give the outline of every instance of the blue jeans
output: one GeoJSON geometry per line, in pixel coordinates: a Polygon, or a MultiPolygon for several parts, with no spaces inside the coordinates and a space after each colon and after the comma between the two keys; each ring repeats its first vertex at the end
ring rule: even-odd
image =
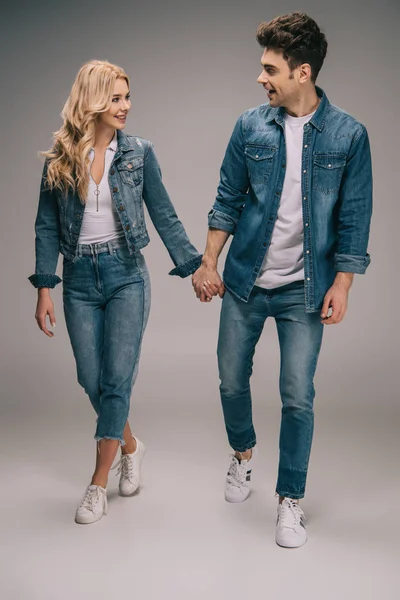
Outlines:
{"type": "Polygon", "coordinates": [[[95,438],[99,440],[105,438],[118,440],[124,445],[123,432],[129,413],[131,391],[136,378],[143,334],[147,323],[150,306],[150,281],[144,258],[139,250],[130,256],[126,243],[122,241],[78,246],[76,259],[72,262],[64,257],[63,270],[63,295],[65,319],[76,362],[78,381],[87,393],[98,416],[95,438]]]}
{"type": "Polygon", "coordinates": [[[218,358],[221,398],[226,428],[230,444],[235,451],[242,452],[253,447],[257,441],[252,419],[252,405],[250,385],[255,348],[263,329],[266,317],[275,317],[280,347],[281,364],[280,371],[280,392],[282,403],[282,412],[280,438],[280,458],[276,491],[279,495],[301,499],[304,495],[309,458],[311,447],[314,421],[313,402],[315,394],[313,381],[322,340],[323,326],[319,313],[306,313],[305,306],[304,281],[299,281],[271,290],[254,287],[247,304],[227,290],[222,303],[218,349],[218,358]]]}

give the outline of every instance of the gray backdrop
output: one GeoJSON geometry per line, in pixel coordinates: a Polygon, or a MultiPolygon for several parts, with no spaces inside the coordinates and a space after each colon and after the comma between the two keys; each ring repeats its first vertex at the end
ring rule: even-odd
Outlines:
{"type": "MultiPolygon", "coordinates": [[[[153,141],[170,195],[193,243],[203,252],[206,237],[207,213],[214,199],[222,157],[236,118],[246,109],[265,102],[265,92],[256,81],[260,71],[261,50],[254,37],[258,23],[297,9],[312,14],[328,36],[328,55],[318,81],[332,101],[367,125],[372,148],[374,179],[374,211],[369,250],[373,261],[365,276],[355,276],[348,313],[343,323],[326,329],[316,380],[317,427],[309,480],[321,539],[300,552],[292,590],[299,596],[295,578],[300,578],[307,598],[349,597],[359,589],[350,585],[355,565],[364,576],[364,595],[395,583],[387,542],[393,541],[392,526],[371,532],[366,513],[355,533],[335,520],[326,529],[320,509],[333,496],[332,513],[346,515],[348,495],[372,497],[371,511],[380,511],[381,495],[400,491],[395,457],[398,452],[399,401],[398,246],[399,207],[396,164],[398,144],[398,28],[400,9],[398,0],[272,2],[264,0],[116,2],[92,1],[63,4],[46,0],[39,3],[17,2],[8,7],[1,21],[1,48],[4,61],[1,103],[2,141],[1,218],[1,433],[3,482],[7,485],[7,514],[14,510],[7,532],[12,549],[25,548],[24,584],[11,565],[3,582],[9,598],[54,598],[50,582],[45,583],[36,551],[37,539],[51,564],[57,560],[51,550],[62,530],[69,540],[70,560],[82,583],[74,589],[71,579],[63,591],[79,598],[85,587],[94,591],[92,577],[96,576],[100,597],[116,590],[110,579],[121,575],[115,559],[129,528],[122,520],[116,534],[110,515],[95,533],[96,540],[73,527],[72,516],[93,464],[93,414],[75,378],[75,367],[62,315],[61,285],[53,292],[57,319],[56,336],[51,340],[38,331],[34,318],[36,292],[27,280],[34,267],[34,224],[42,164],[36,152],[51,145],[51,133],[61,126],[60,113],[80,64],[95,57],[121,65],[131,77],[132,107],[126,130],[153,141]],[[108,538],[114,557],[111,569],[105,557],[106,582],[99,583],[99,556],[93,558],[93,572],[82,569],[84,552],[89,554],[108,538]],[[321,559],[321,547],[336,567],[319,580],[322,587],[309,588],[308,567],[321,559]],[[339,569],[348,538],[361,540],[369,548],[355,564],[351,562],[361,552],[355,547],[339,569]],[[374,578],[377,548],[388,552],[384,570],[374,578]],[[16,505],[13,490],[31,498],[16,505]],[[325,589],[337,567],[342,575],[325,589]],[[59,489],[65,490],[60,511],[59,489]],[[326,548],[327,539],[338,543],[326,548]],[[83,550],[81,534],[88,546],[83,550]]],[[[155,488],[140,497],[148,508],[152,492],[162,503],[147,514],[149,528],[143,527],[143,543],[150,554],[132,557],[142,576],[135,582],[146,598],[158,598],[165,584],[174,598],[226,592],[228,564],[251,546],[274,562],[275,574],[284,574],[288,555],[276,554],[272,542],[273,530],[261,536],[265,522],[275,519],[262,514],[265,498],[273,496],[279,419],[278,373],[279,357],[274,322],[267,323],[256,355],[253,388],[255,417],[264,464],[259,475],[259,487],[267,486],[258,511],[246,506],[248,520],[232,539],[239,513],[224,520],[221,498],[227,448],[220,410],[215,353],[220,300],[204,305],[195,300],[190,281],[169,277],[170,259],[150,222],[151,243],[144,251],[152,279],[152,310],[143,348],[140,373],[133,397],[134,428],[152,448],[155,488]],[[171,478],[161,483],[167,469],[180,491],[179,520],[175,500],[171,505],[171,478]],[[213,500],[205,506],[195,502],[214,479],[213,500]],[[160,515],[168,504],[172,514],[154,526],[154,514],[160,515]],[[160,573],[158,579],[147,578],[145,564],[160,573]],[[193,509],[202,526],[191,531],[193,509]],[[203,529],[211,512],[215,521],[212,529],[203,529]],[[222,569],[217,563],[222,554],[227,558],[222,569]],[[201,486],[195,472],[201,470],[201,486]],[[184,566],[176,572],[175,561],[184,566]]],[[[264,580],[264,562],[256,563],[253,582],[231,584],[229,598],[241,597],[242,591],[279,590],[279,579],[264,580]]],[[[54,578],[66,575],[60,566],[54,578]]],[[[139,532],[132,524],[132,537],[139,532]]]]}

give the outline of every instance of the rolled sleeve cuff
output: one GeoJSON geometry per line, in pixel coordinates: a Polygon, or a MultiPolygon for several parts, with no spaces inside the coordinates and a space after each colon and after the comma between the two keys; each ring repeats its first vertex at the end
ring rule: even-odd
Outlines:
{"type": "Polygon", "coordinates": [[[226,214],[217,210],[213,209],[208,213],[208,225],[209,227],[225,231],[233,234],[235,232],[237,224],[233,218],[226,214]]]}
{"type": "Polygon", "coordinates": [[[355,255],[339,254],[335,254],[334,267],[336,272],[349,272],[359,274],[364,274],[371,261],[369,253],[364,256],[355,255]]]}
{"type": "Polygon", "coordinates": [[[61,278],[56,275],[48,274],[37,273],[32,275],[28,278],[29,280],[35,288],[53,288],[62,281],[61,278]]]}
{"type": "Polygon", "coordinates": [[[200,267],[203,255],[198,255],[179,265],[177,265],[174,269],[169,272],[169,275],[176,275],[182,278],[186,277],[193,273],[200,267]]]}

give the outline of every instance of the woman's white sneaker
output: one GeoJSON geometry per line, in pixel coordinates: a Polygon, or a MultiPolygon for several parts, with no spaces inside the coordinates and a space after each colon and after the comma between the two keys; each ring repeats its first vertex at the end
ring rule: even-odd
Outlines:
{"type": "Polygon", "coordinates": [[[246,459],[239,460],[233,455],[231,455],[231,460],[228,471],[225,484],[225,497],[226,501],[235,503],[245,501],[250,492],[249,484],[251,477],[253,455],[249,460],[244,460],[246,459]]]}
{"type": "Polygon", "coordinates": [[[142,464],[146,451],[144,444],[135,437],[137,446],[135,452],[130,454],[123,454],[117,464],[112,469],[118,468],[117,475],[120,474],[119,487],[119,491],[122,496],[130,496],[134,494],[140,486],[141,470],[142,464]]]}
{"type": "Polygon", "coordinates": [[[307,540],[307,534],[304,522],[305,518],[304,512],[296,501],[285,497],[281,504],[278,504],[278,511],[276,529],[276,543],[280,546],[290,548],[294,548],[299,547],[305,544],[307,540]]]}
{"type": "Polygon", "coordinates": [[[89,485],[86,490],[80,504],[77,509],[75,516],[75,522],[79,524],[90,524],[99,521],[107,512],[107,494],[106,489],[96,485],[89,485]]]}

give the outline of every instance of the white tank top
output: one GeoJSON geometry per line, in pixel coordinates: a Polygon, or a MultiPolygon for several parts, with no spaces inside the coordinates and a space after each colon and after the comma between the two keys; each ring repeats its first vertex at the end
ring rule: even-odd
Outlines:
{"type": "MultiPolygon", "coordinates": [[[[119,238],[124,237],[123,229],[112,199],[108,181],[109,170],[117,148],[117,135],[115,131],[115,135],[106,150],[105,157],[105,166],[103,176],[98,186],[90,175],[88,191],[80,234],[78,241],[79,244],[90,244],[108,242],[119,238]]],[[[94,151],[92,147],[89,155],[90,163],[89,170],[94,157],[94,151]]]]}

